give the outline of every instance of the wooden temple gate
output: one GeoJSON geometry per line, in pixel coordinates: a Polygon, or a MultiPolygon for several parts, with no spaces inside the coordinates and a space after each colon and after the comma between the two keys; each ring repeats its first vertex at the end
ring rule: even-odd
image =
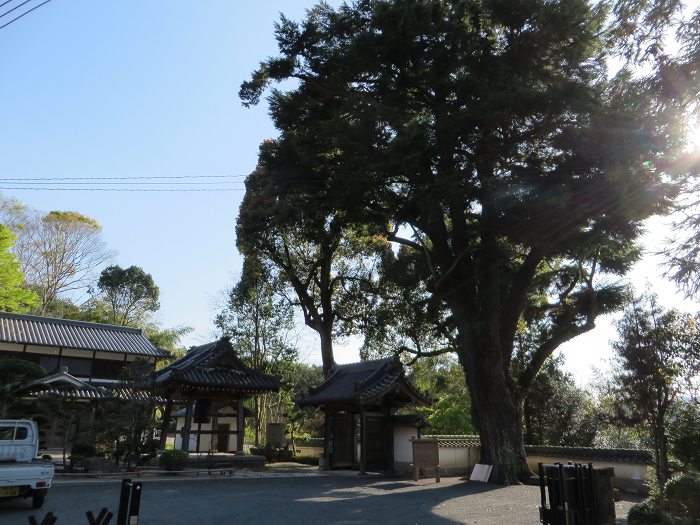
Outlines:
{"type": "Polygon", "coordinates": [[[296,401],[299,406],[320,406],[325,415],[324,444],[325,464],[330,468],[359,468],[361,472],[370,471],[392,471],[394,466],[394,426],[396,410],[407,405],[428,406],[432,402],[409,383],[404,374],[403,366],[396,358],[383,359],[335,366],[325,381],[306,396],[296,401]]]}
{"type": "Polygon", "coordinates": [[[205,450],[211,450],[215,434],[217,445],[225,440],[229,450],[230,436],[236,435],[235,452],[243,452],[245,423],[244,401],[253,395],[280,390],[280,379],[247,367],[238,357],[228,338],[223,338],[217,341],[193,348],[184,356],[156,373],[155,383],[162,396],[167,399],[161,435],[160,448],[165,448],[166,439],[169,434],[174,406],[184,406],[183,423],[176,431],[180,438],[180,449],[191,453],[191,437],[196,436],[195,452],[201,452],[202,436],[209,437],[205,450]],[[230,415],[222,414],[221,409],[227,406],[234,407],[234,429],[220,428],[231,423],[220,423],[221,419],[231,420],[230,415]],[[202,423],[211,427],[202,430],[202,423]]]}

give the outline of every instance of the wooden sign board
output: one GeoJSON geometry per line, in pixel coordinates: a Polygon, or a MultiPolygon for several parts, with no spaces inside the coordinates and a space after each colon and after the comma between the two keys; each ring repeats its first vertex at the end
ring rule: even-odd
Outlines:
{"type": "Polygon", "coordinates": [[[420,468],[429,468],[435,470],[436,482],[440,482],[439,447],[437,438],[425,438],[415,439],[411,439],[413,451],[413,462],[412,464],[415,482],[419,479],[420,468]]]}

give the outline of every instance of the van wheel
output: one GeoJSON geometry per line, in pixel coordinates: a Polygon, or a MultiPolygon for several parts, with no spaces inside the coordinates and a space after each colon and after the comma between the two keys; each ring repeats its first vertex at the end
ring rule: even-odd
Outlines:
{"type": "Polygon", "coordinates": [[[32,508],[37,509],[41,508],[45,500],[46,496],[46,491],[42,490],[35,493],[32,497],[32,508]]]}

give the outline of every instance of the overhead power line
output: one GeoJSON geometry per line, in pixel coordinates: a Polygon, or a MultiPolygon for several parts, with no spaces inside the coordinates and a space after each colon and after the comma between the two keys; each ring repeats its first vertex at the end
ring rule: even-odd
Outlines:
{"type": "MultiPolygon", "coordinates": [[[[44,0],[43,2],[29,9],[13,19],[6,23],[0,26],[0,30],[8,26],[28,14],[46,4],[52,0],[44,0]]],[[[32,0],[25,0],[25,2],[6,12],[0,16],[1,18],[32,0]]],[[[5,2],[3,5],[9,2],[5,2]]]]}
{"type": "Polygon", "coordinates": [[[93,188],[76,188],[46,187],[8,187],[0,186],[0,190],[17,190],[40,191],[88,191],[111,192],[214,192],[241,191],[243,188],[101,188],[97,187],[93,188]]]}
{"type": "Polygon", "coordinates": [[[25,0],[25,1],[21,3],[13,8],[10,9],[4,13],[0,14],[0,18],[1,18],[18,9],[26,4],[34,0],[25,0]]]}
{"type": "Polygon", "coordinates": [[[184,175],[182,176],[132,176],[110,177],[18,177],[12,178],[4,177],[0,177],[0,182],[11,181],[70,181],[74,180],[78,181],[95,180],[107,181],[114,180],[143,180],[166,179],[214,179],[237,178],[244,178],[248,175],[184,175]]]}
{"type": "Polygon", "coordinates": [[[244,189],[244,181],[245,175],[171,175],[169,176],[159,176],[83,177],[0,177],[0,190],[61,191],[138,192],[152,192],[229,191],[240,191],[244,189]]]}
{"type": "MultiPolygon", "coordinates": [[[[51,182],[51,186],[92,185],[104,185],[108,186],[117,185],[128,185],[132,184],[143,185],[209,185],[232,184],[244,185],[244,181],[225,181],[183,182],[179,181],[157,182],[149,182],[139,181],[135,183],[121,181],[117,182],[105,181],[95,182],[87,181],[71,182],[61,181],[59,182],[51,182]]],[[[31,186],[46,184],[46,181],[24,182],[13,181],[13,183],[31,186]]],[[[11,182],[9,181],[5,181],[0,179],[0,182],[11,182]]]]}

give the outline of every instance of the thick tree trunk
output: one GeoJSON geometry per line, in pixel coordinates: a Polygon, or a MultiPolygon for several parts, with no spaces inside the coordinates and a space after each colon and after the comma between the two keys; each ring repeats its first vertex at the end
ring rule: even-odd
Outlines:
{"type": "Polygon", "coordinates": [[[460,348],[460,361],[465,372],[470,391],[472,405],[478,419],[475,423],[478,429],[481,443],[481,463],[493,466],[491,481],[496,483],[515,484],[526,481],[533,475],[527,464],[523,442],[521,400],[513,394],[501,357],[501,353],[484,346],[480,348],[460,348]]]}
{"type": "Polygon", "coordinates": [[[323,326],[318,331],[320,338],[321,353],[324,377],[328,377],[330,374],[335,363],[334,358],[333,351],[332,328],[323,326]]]}

